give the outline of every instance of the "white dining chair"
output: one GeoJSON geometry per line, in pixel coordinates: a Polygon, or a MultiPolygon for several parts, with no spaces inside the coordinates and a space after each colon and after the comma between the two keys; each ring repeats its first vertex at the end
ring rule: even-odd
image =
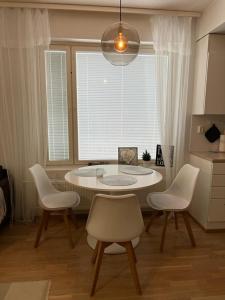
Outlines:
{"type": "Polygon", "coordinates": [[[180,170],[171,185],[166,191],[162,192],[157,192],[148,194],[147,198],[147,202],[149,206],[155,210],[154,214],[146,227],[146,232],[148,232],[154,218],[161,213],[164,212],[165,216],[165,220],[161,238],[160,251],[163,252],[166,230],[167,228],[168,218],[171,212],[175,213],[174,214],[175,226],[178,230],[177,215],[179,213],[183,214],[184,221],[192,246],[195,247],[196,245],[194,237],[189,220],[189,216],[187,210],[191,202],[193,195],[199,172],[199,169],[194,167],[189,164],[185,164],[180,170]]]}
{"type": "Polygon", "coordinates": [[[69,239],[72,249],[74,246],[72,238],[68,216],[73,214],[72,209],[80,204],[80,199],[78,192],[69,191],[63,192],[59,191],[53,186],[48,177],[45,171],[41,165],[36,164],[29,169],[33,177],[38,193],[39,204],[43,211],[42,217],[39,228],[37,234],[34,246],[36,248],[38,247],[42,232],[44,228],[47,230],[49,217],[53,212],[62,213],[68,234],[69,239]]]}
{"type": "Polygon", "coordinates": [[[95,265],[94,277],[90,294],[92,296],[94,295],[96,287],[101,264],[105,248],[114,243],[117,243],[125,248],[128,255],[131,272],[136,286],[137,291],[140,295],[142,293],[136,268],[136,256],[131,241],[140,236],[144,229],[144,224],[138,199],[135,194],[130,194],[117,196],[98,194],[94,197],[87,222],[86,228],[89,235],[95,238],[97,242],[92,260],[95,265]]]}

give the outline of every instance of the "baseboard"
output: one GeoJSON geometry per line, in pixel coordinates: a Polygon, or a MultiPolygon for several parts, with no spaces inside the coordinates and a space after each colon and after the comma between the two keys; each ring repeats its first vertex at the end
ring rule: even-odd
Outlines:
{"type": "Polygon", "coordinates": [[[216,228],[215,229],[213,228],[206,228],[198,221],[188,212],[189,215],[192,220],[202,229],[207,233],[214,233],[225,232],[225,228],[218,228],[220,229],[216,228]]]}

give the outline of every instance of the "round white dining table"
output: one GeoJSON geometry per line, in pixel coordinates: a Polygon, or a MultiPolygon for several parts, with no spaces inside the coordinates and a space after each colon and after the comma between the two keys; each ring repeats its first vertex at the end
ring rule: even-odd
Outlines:
{"type": "MultiPolygon", "coordinates": [[[[123,194],[128,192],[131,193],[153,186],[159,183],[162,179],[162,175],[158,172],[150,169],[148,173],[143,175],[131,174],[124,174],[124,165],[112,164],[107,164],[105,165],[99,165],[76,168],[69,172],[65,174],[65,180],[71,184],[75,186],[94,191],[97,193],[102,192],[113,194],[117,194],[119,193],[123,194]],[[100,168],[103,172],[103,177],[114,175],[122,175],[132,177],[134,178],[136,182],[130,185],[109,185],[102,183],[102,177],[95,176],[95,172],[98,173],[100,168]],[[87,176],[89,171],[91,177],[87,176]]],[[[114,243],[105,249],[105,253],[110,254],[116,254],[125,252],[125,248],[115,243],[114,243]]],[[[96,245],[96,240],[88,234],[87,241],[89,246],[94,249],[96,245]]],[[[137,246],[139,242],[139,238],[132,241],[133,247],[137,246]]]]}

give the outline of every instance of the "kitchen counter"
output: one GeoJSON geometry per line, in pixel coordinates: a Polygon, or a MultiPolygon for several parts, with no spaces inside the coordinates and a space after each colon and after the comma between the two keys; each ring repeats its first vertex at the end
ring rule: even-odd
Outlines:
{"type": "Polygon", "coordinates": [[[210,161],[214,163],[222,163],[224,162],[225,164],[225,151],[224,153],[222,152],[190,152],[191,154],[199,157],[210,161]]]}

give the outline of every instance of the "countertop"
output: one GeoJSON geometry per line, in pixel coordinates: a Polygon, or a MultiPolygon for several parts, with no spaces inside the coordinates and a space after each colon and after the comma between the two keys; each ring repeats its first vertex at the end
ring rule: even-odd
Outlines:
{"type": "Polygon", "coordinates": [[[208,152],[191,152],[191,154],[199,157],[210,161],[214,163],[225,163],[225,152],[214,152],[210,151],[208,152]]]}

